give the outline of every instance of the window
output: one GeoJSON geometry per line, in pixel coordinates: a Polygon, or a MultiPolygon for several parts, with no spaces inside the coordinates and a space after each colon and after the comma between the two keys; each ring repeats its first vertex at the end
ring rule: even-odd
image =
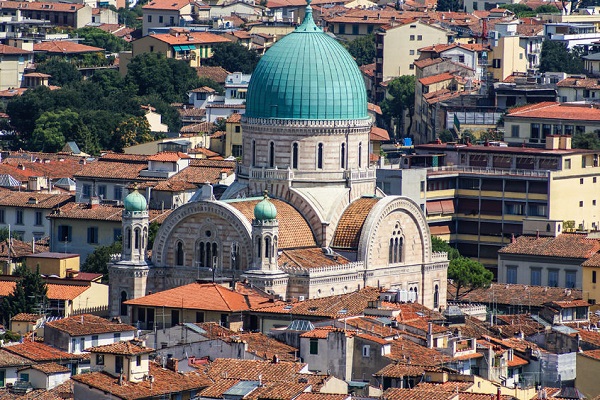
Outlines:
{"type": "Polygon", "coordinates": [[[417,39],[418,41],[422,41],[422,35],[417,35],[417,39]]]}
{"type": "Polygon", "coordinates": [[[584,178],[580,178],[580,184],[583,185],[584,183],[584,178]]]}
{"type": "Polygon", "coordinates": [[[395,227],[389,242],[389,259],[388,261],[390,264],[395,263],[400,263],[404,261],[403,252],[403,243],[404,237],[399,223],[396,223],[395,227]]]}
{"type": "Polygon", "coordinates": [[[519,137],[519,130],[520,126],[518,125],[512,125],[511,128],[511,137],[515,138],[519,137]]]}
{"type": "Polygon", "coordinates": [[[341,144],[340,161],[340,166],[342,169],[345,168],[346,153],[345,148],[345,143],[343,143],[341,144]]]}
{"type": "Polygon", "coordinates": [[[174,25],[174,16],[170,16],[169,19],[169,25],[172,26],[174,25]]]}
{"type": "Polygon", "coordinates": [[[91,185],[89,184],[83,184],[82,187],[82,197],[84,197],[89,198],[91,195],[91,185]]]}
{"type": "Polygon", "coordinates": [[[564,169],[571,169],[571,160],[569,159],[565,159],[564,162],[564,169]]]}
{"type": "Polygon", "coordinates": [[[592,283],[596,283],[596,271],[592,271],[592,283]]]}
{"type": "Polygon", "coordinates": [[[80,351],[84,351],[85,349],[85,338],[80,338],[80,351]]]}
{"type": "Polygon", "coordinates": [[[76,352],[77,350],[76,351],[77,344],[77,340],[74,338],[72,338],[71,341],[71,350],[72,348],[71,352],[76,352]]]}
{"type": "Polygon", "coordinates": [[[5,211],[4,209],[0,209],[0,223],[5,223],[5,211]]]}
{"type": "Polygon", "coordinates": [[[318,144],[317,157],[317,167],[318,169],[322,169],[323,167],[323,144],[321,143],[318,144]]]}
{"type": "Polygon", "coordinates": [[[98,335],[92,335],[91,342],[92,347],[94,347],[98,346],[98,335]]]}
{"type": "Polygon", "coordinates": [[[163,23],[164,18],[162,17],[164,16],[159,16],[159,23],[163,23]]]}
{"type": "Polygon", "coordinates": [[[414,55],[415,54],[415,50],[410,50],[409,53],[409,55],[414,55]]]}
{"type": "Polygon", "coordinates": [[[96,354],[96,365],[104,365],[104,355],[102,354],[96,354]]]}
{"type": "Polygon", "coordinates": [[[297,169],[298,167],[298,143],[293,143],[292,148],[292,167],[293,169],[297,169]]]}
{"type": "Polygon", "coordinates": [[[339,24],[338,27],[338,33],[341,34],[345,34],[345,24],[339,24]]]}
{"type": "Polygon", "coordinates": [[[203,323],[205,321],[205,317],[204,312],[196,312],[196,323],[203,323]]]}
{"type": "Polygon", "coordinates": [[[120,341],[120,339],[121,337],[119,332],[115,333],[114,334],[114,341],[116,342],[120,341]]]}
{"type": "Polygon", "coordinates": [[[243,151],[242,145],[234,145],[236,144],[232,145],[232,156],[238,158],[238,157],[242,157],[243,151]]]}
{"type": "Polygon", "coordinates": [[[141,356],[137,356],[136,359],[136,366],[140,366],[141,364],[141,356]]]}
{"type": "Polygon", "coordinates": [[[120,186],[115,186],[114,189],[114,199],[117,200],[122,200],[123,198],[123,194],[122,187],[120,186]]]}
{"type": "Polygon", "coordinates": [[[16,224],[19,225],[23,225],[23,211],[24,210],[18,209],[16,211],[16,224]]]}
{"type": "Polygon", "coordinates": [[[439,307],[439,286],[437,283],[434,288],[434,309],[435,309],[439,307]]]}
{"type": "Polygon", "coordinates": [[[178,242],[177,244],[176,251],[176,265],[181,266],[184,264],[184,257],[183,244],[182,242],[178,242]]]}
{"type": "Polygon", "coordinates": [[[415,35],[410,35],[410,41],[414,41],[415,39],[415,35]]]}
{"type": "MultiPolygon", "coordinates": [[[[219,258],[219,247],[216,242],[208,241],[202,241],[197,243],[196,254],[196,260],[197,266],[202,267],[211,268],[219,265],[218,256],[219,258]]],[[[182,264],[179,265],[183,265],[183,261],[182,259],[182,264]]]]}
{"type": "Polygon", "coordinates": [[[240,133],[241,131],[241,126],[237,125],[236,127],[235,125],[235,133],[240,133]]]}
{"type": "Polygon", "coordinates": [[[370,345],[363,345],[362,352],[363,357],[369,357],[370,355],[370,345]]]}
{"type": "MultiPolygon", "coordinates": [[[[127,294],[124,290],[121,293],[120,299],[121,297],[120,306],[120,315],[124,316],[127,315],[127,305],[124,303],[127,299],[127,294]]],[[[120,339],[120,332],[118,335],[116,332],[114,337],[115,341],[119,341],[120,339]]]]}
{"type": "Polygon", "coordinates": [[[512,284],[516,284],[517,282],[517,266],[507,266],[506,277],[506,283],[512,284]]]}
{"type": "Polygon", "coordinates": [[[148,15],[147,20],[147,22],[151,23],[152,21],[152,16],[150,15],[148,15]]]}
{"type": "Polygon", "coordinates": [[[150,52],[153,52],[154,50],[154,46],[150,46],[149,50],[150,48],[150,52]]]}
{"type": "Polygon", "coordinates": [[[537,142],[540,137],[540,124],[538,123],[532,123],[530,126],[530,139],[536,139],[534,140],[530,140],[533,142],[537,142]]]}
{"type": "Polygon", "coordinates": [[[310,354],[313,355],[318,355],[318,339],[315,338],[311,338],[310,341],[310,354]]]}
{"type": "Polygon", "coordinates": [[[465,57],[464,55],[460,55],[458,58],[459,63],[464,63],[465,61],[465,57]]]}
{"type": "Polygon", "coordinates": [[[118,373],[122,373],[123,371],[123,356],[116,356],[115,359],[115,372],[118,373]]]}
{"type": "Polygon", "coordinates": [[[88,227],[87,232],[87,243],[90,244],[98,244],[98,227],[88,227]]]}
{"type": "Polygon", "coordinates": [[[596,206],[596,200],[592,200],[592,205],[595,206],[596,206]]]}
{"type": "Polygon", "coordinates": [[[566,271],[565,274],[565,286],[568,288],[575,288],[576,286],[576,271],[566,271]]]}
{"type": "Polygon", "coordinates": [[[59,242],[71,242],[71,226],[62,225],[58,225],[58,236],[57,238],[59,242]]]}
{"type": "Polygon", "coordinates": [[[27,373],[21,373],[20,376],[20,381],[27,382],[29,382],[29,374],[27,373]]]}
{"type": "Polygon", "coordinates": [[[359,25],[357,24],[353,24],[352,29],[352,34],[354,35],[358,35],[359,33],[359,25]]]}
{"type": "Polygon", "coordinates": [[[102,199],[106,199],[107,187],[106,185],[99,185],[97,188],[98,192],[98,196],[102,199]]]}
{"type": "Polygon", "coordinates": [[[541,281],[541,269],[539,268],[531,268],[530,284],[533,285],[537,286],[541,286],[542,282],[541,281]]]}
{"type": "Polygon", "coordinates": [[[36,211],[35,214],[35,225],[39,226],[42,225],[42,221],[43,221],[42,217],[42,212],[40,211],[36,211]]]}
{"type": "Polygon", "coordinates": [[[493,59],[492,64],[492,68],[501,68],[501,59],[493,59]]]}
{"type": "Polygon", "coordinates": [[[113,241],[116,242],[122,240],[122,232],[121,228],[114,228],[113,231],[113,241]]]}
{"type": "Polygon", "coordinates": [[[583,207],[584,206],[584,202],[583,201],[579,201],[579,207],[583,207]]]}
{"type": "Polygon", "coordinates": [[[558,287],[558,270],[554,270],[554,269],[548,271],[548,286],[553,287],[558,287]]]}
{"type": "Polygon", "coordinates": [[[410,65],[409,63],[409,68],[410,70],[414,70],[415,66],[412,62],[410,65]]]}
{"type": "Polygon", "coordinates": [[[252,144],[252,161],[251,165],[254,166],[256,166],[256,143],[253,139],[252,144]]]}
{"type": "Polygon", "coordinates": [[[275,164],[275,155],[274,142],[270,142],[269,147],[269,167],[274,168],[275,164]]]}
{"type": "Polygon", "coordinates": [[[358,167],[361,168],[362,166],[362,143],[359,143],[358,150],[358,167]]]}

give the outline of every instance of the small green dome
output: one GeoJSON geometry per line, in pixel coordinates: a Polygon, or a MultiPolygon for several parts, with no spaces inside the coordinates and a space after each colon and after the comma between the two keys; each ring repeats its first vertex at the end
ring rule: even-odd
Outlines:
{"type": "Polygon", "coordinates": [[[263,221],[274,220],[277,218],[277,211],[275,206],[270,202],[267,194],[265,192],[264,199],[257,204],[254,209],[254,218],[259,221],[263,221]]]}
{"type": "Polygon", "coordinates": [[[124,207],[126,211],[135,211],[133,212],[145,211],[147,207],[147,202],[144,196],[135,189],[135,190],[128,194],[124,200],[124,207]]]}
{"type": "Polygon", "coordinates": [[[264,118],[306,120],[348,120],[368,118],[366,90],[362,75],[356,63],[348,52],[338,42],[315,25],[310,5],[306,9],[306,15],[301,25],[294,31],[275,43],[260,60],[250,80],[247,96],[245,116],[252,118],[264,118]]]}

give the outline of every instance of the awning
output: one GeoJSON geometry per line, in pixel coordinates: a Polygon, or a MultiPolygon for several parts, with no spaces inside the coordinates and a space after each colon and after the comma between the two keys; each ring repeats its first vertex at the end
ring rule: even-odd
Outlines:
{"type": "Polygon", "coordinates": [[[440,201],[442,209],[443,214],[454,214],[455,210],[453,202],[453,200],[444,200],[440,201]]]}
{"type": "Polygon", "coordinates": [[[446,235],[451,233],[450,229],[447,225],[443,225],[441,226],[431,226],[430,229],[430,233],[433,235],[446,235]]]}
{"type": "Polygon", "coordinates": [[[188,45],[187,48],[188,46],[188,50],[194,50],[196,49],[196,45],[188,45]]]}
{"type": "Polygon", "coordinates": [[[441,214],[443,213],[443,209],[440,201],[429,201],[426,203],[426,207],[427,215],[437,214],[441,214]]]}
{"type": "Polygon", "coordinates": [[[182,51],[182,47],[180,46],[173,46],[173,50],[177,52],[178,52],[182,51]]]}

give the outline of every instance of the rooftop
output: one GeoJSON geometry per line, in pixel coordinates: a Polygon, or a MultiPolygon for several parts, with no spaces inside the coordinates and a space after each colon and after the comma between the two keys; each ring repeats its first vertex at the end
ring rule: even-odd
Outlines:
{"type": "Polygon", "coordinates": [[[581,120],[590,121],[600,121],[600,108],[584,104],[573,104],[553,102],[543,102],[514,108],[509,110],[505,118],[551,119],[570,121],[577,121],[581,120]]]}
{"type": "Polygon", "coordinates": [[[583,234],[577,234],[563,233],[555,237],[520,236],[511,243],[498,251],[499,254],[512,254],[541,256],[557,258],[573,258],[588,259],[593,255],[600,251],[600,241],[596,239],[591,239],[583,234]]]}
{"type": "Polygon", "coordinates": [[[127,324],[115,323],[103,318],[94,315],[84,314],[52,321],[46,323],[46,326],[65,332],[71,336],[81,336],[105,333],[120,332],[135,331],[136,328],[127,324]]]}

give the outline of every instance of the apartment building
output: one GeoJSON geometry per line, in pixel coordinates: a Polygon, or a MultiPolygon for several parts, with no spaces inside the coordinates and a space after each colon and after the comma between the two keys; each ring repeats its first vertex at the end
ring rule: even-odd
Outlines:
{"type": "MultiPolygon", "coordinates": [[[[428,144],[415,146],[417,155],[405,157],[399,165],[385,167],[402,175],[403,180],[410,181],[410,173],[419,174],[425,167],[427,172],[423,189],[419,196],[424,200],[428,224],[432,233],[449,241],[464,255],[477,259],[495,272],[498,250],[511,242],[512,237],[523,234],[523,220],[529,217],[561,221],[566,228],[593,230],[600,226],[598,203],[598,191],[595,185],[599,185],[600,169],[598,162],[599,151],[570,149],[570,136],[552,136],[545,148],[530,148],[487,145],[428,144]]],[[[380,188],[395,184],[388,175],[385,180],[379,179],[380,188]]]]}

